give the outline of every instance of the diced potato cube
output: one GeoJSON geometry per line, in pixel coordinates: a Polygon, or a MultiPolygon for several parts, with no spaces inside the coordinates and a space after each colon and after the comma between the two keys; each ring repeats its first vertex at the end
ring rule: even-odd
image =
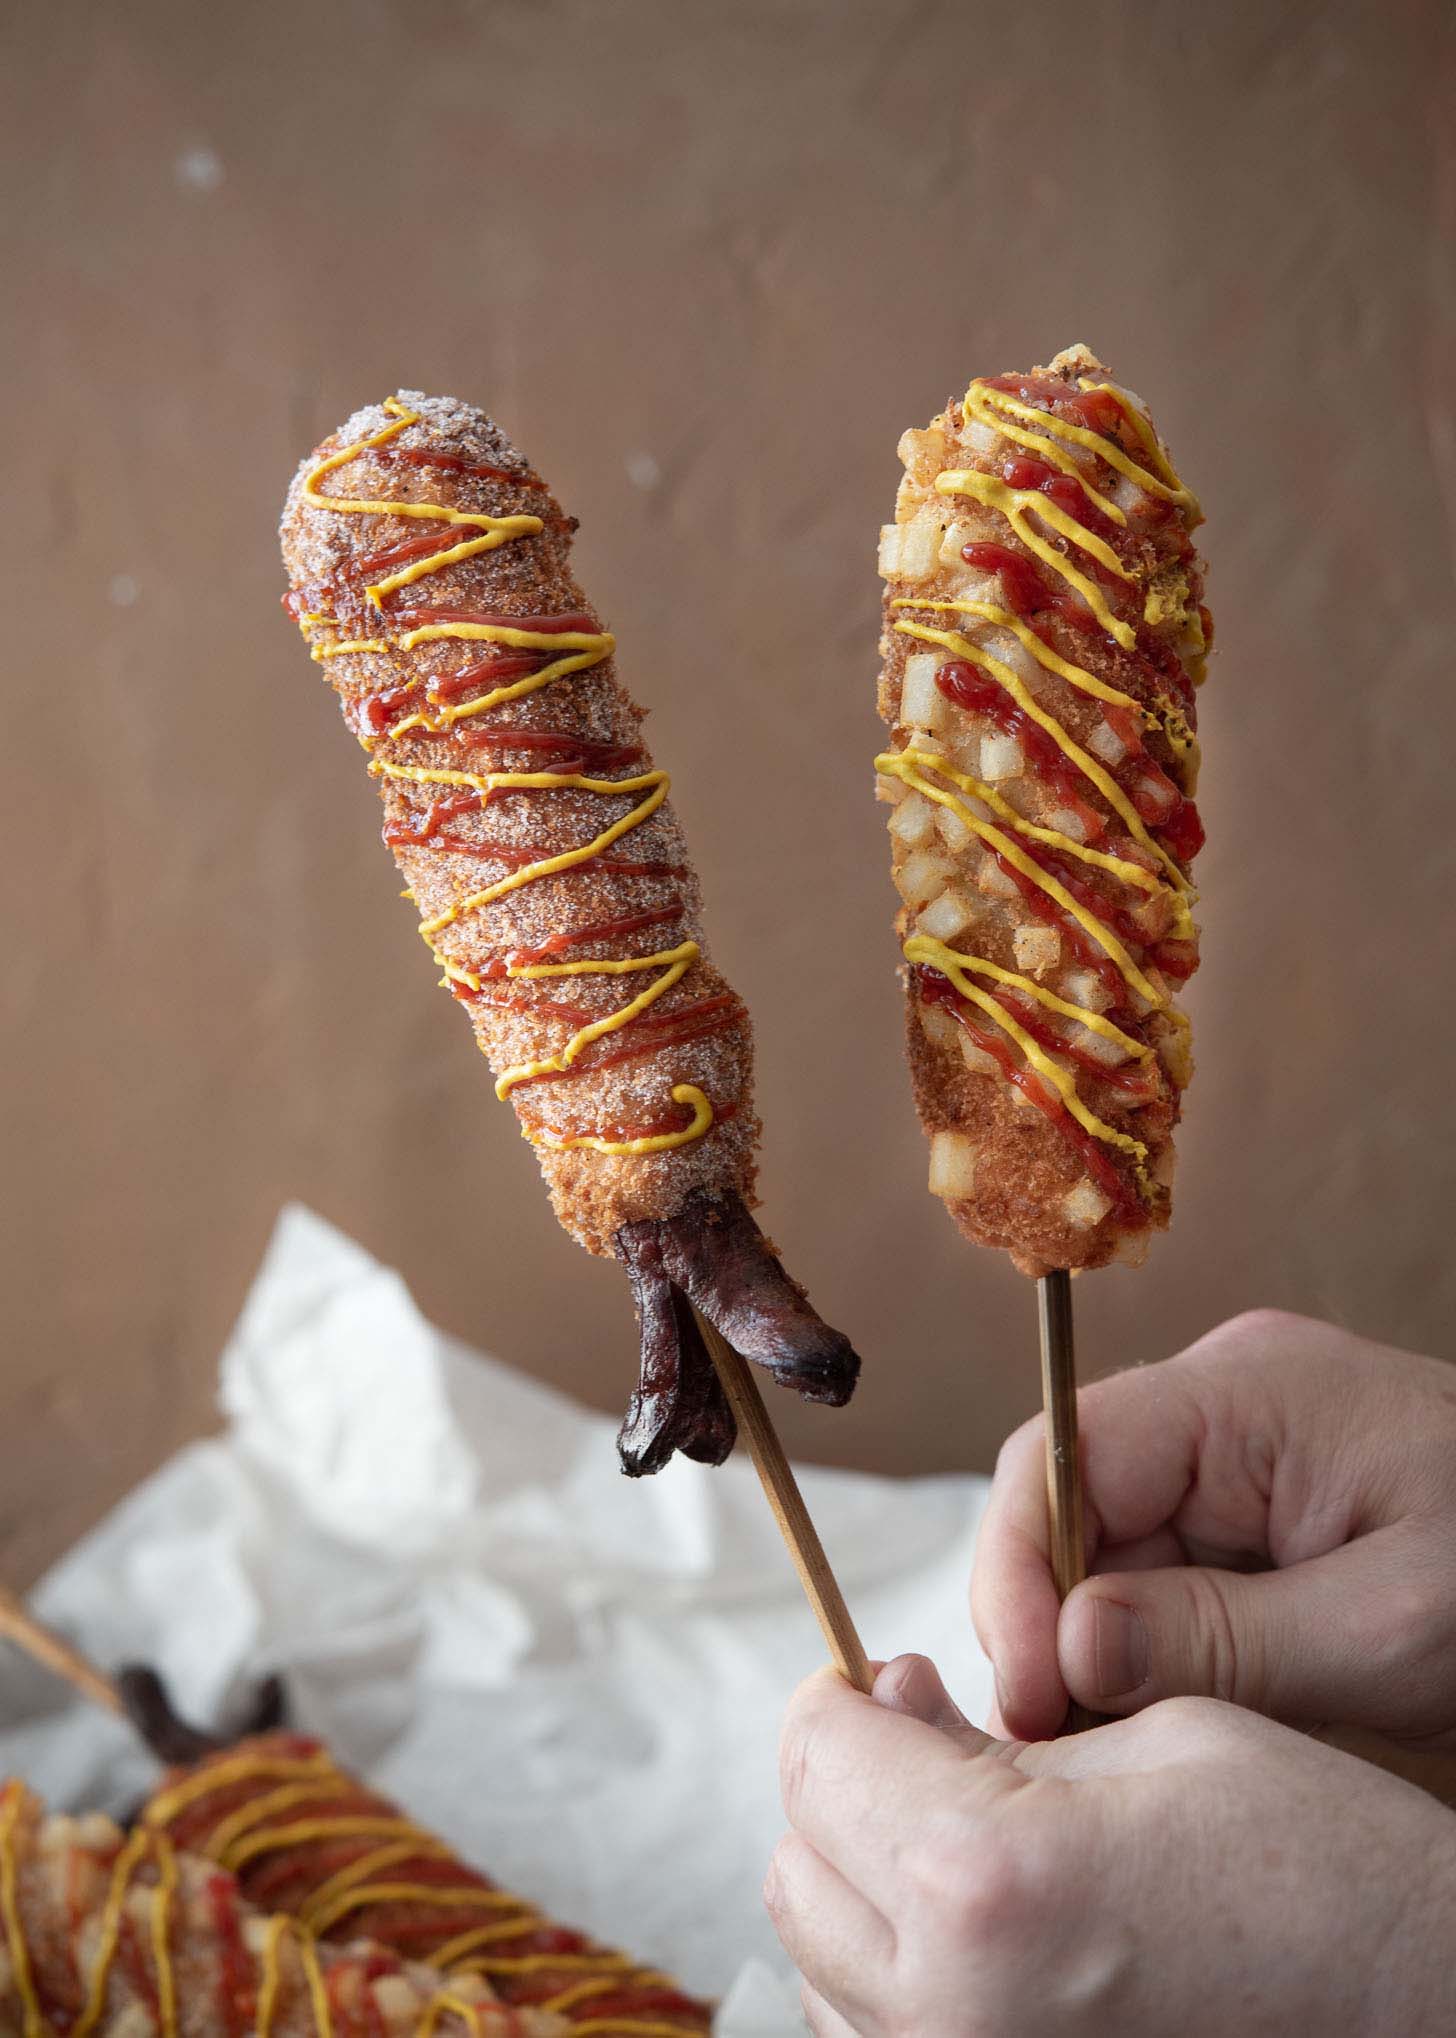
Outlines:
{"type": "Polygon", "coordinates": [[[898,456],[906,469],[918,481],[928,484],[946,464],[946,444],[943,432],[937,426],[921,430],[910,429],[903,433],[897,447],[898,456]]]}
{"type": "Polygon", "coordinates": [[[899,719],[902,724],[935,731],[943,726],[949,704],[935,682],[935,674],[943,661],[937,653],[916,653],[908,658],[904,668],[899,719]]]}
{"type": "Polygon", "coordinates": [[[975,1143],[965,1134],[949,1130],[937,1132],[932,1136],[930,1149],[929,1192],[943,1200],[952,1201],[968,1199],[974,1192],[977,1151],[975,1143]]]}
{"type": "Polygon", "coordinates": [[[1190,1035],[1187,1028],[1160,1017],[1151,1022],[1150,1031],[1154,1045],[1160,1056],[1174,1086],[1180,1090],[1187,1087],[1193,1072],[1193,1061],[1190,1035]]]}
{"type": "Polygon", "coordinates": [[[932,939],[948,943],[954,941],[970,924],[976,915],[976,907],[958,889],[948,888],[937,897],[918,915],[917,930],[932,939]]]}
{"type": "Polygon", "coordinates": [[[902,525],[890,524],[881,528],[879,541],[878,570],[881,576],[888,578],[898,574],[902,525]]]}
{"type": "Polygon", "coordinates": [[[919,509],[910,522],[899,527],[900,535],[897,572],[899,577],[913,581],[930,577],[936,570],[943,529],[943,515],[938,505],[932,504],[919,509]]]}
{"type": "Polygon", "coordinates": [[[894,880],[902,898],[909,907],[917,909],[929,903],[954,875],[954,865],[945,857],[923,849],[911,855],[895,874],[894,880]]]}
{"type": "Polygon", "coordinates": [[[1017,637],[1005,632],[999,631],[985,639],[987,650],[1004,665],[1008,667],[1024,681],[1036,683],[1042,671],[1039,662],[1017,637]]]}
{"type": "Polygon", "coordinates": [[[994,1058],[977,1044],[963,1029],[959,1029],[961,1052],[966,1068],[972,1073],[996,1077],[1002,1073],[994,1058]]]}
{"type": "Polygon", "coordinates": [[[385,2018],[404,2027],[411,2020],[418,2006],[416,1990],[405,1976],[385,1974],[375,1979],[372,1985],[372,1992],[379,2010],[385,2018]]]}
{"type": "Polygon", "coordinates": [[[1066,1034],[1069,1044],[1106,1066],[1111,1067],[1119,1066],[1130,1058],[1130,1050],[1118,1041],[1110,1038],[1078,1021],[1069,1021],[1066,1026],[1066,1034]]]}
{"type": "Polygon", "coordinates": [[[976,838],[972,830],[955,810],[944,806],[938,806],[936,813],[936,827],[941,839],[950,850],[958,854],[964,852],[976,838]]]}
{"type": "Polygon", "coordinates": [[[897,805],[889,823],[889,831],[894,839],[907,850],[923,849],[935,833],[936,806],[921,793],[911,790],[897,805]]]}
{"type": "Polygon", "coordinates": [[[1077,1005],[1083,1009],[1099,1013],[1105,1011],[1113,1003],[1113,999],[1099,975],[1089,969],[1075,968],[1067,971],[1062,982],[1062,993],[1068,1001],[1077,1005]]]}
{"type": "Polygon", "coordinates": [[[1084,1179],[1063,1197],[1061,1207],[1064,1219],[1078,1229],[1090,1229],[1098,1223],[1112,1206],[1111,1199],[1089,1179],[1084,1179]]]}
{"type": "Polygon", "coordinates": [[[1056,967],[1060,959],[1061,939],[1059,931],[1054,927],[1032,923],[1019,926],[1013,932],[1013,952],[1017,969],[1038,976],[1056,967]]]}
{"type": "Polygon", "coordinates": [[[1133,917],[1144,940],[1150,943],[1159,941],[1169,932],[1174,916],[1174,903],[1172,895],[1166,889],[1150,896],[1135,910],[1133,917]]]}
{"type": "Polygon", "coordinates": [[[962,716],[955,716],[952,722],[952,728],[942,740],[944,753],[954,768],[970,778],[980,779],[981,745],[979,725],[962,716]],[[959,733],[955,732],[958,723],[959,733]]]}
{"type": "Polygon", "coordinates": [[[1115,766],[1127,755],[1127,747],[1108,722],[1100,720],[1085,739],[1085,748],[1107,764],[1115,766]]]}
{"type": "Polygon", "coordinates": [[[934,1045],[955,1051],[964,1037],[963,1030],[943,1006],[922,1004],[918,1008],[919,1023],[923,1033],[934,1045]]]}
{"type": "Polygon", "coordinates": [[[975,526],[963,521],[955,521],[948,526],[943,535],[940,553],[940,565],[951,568],[964,568],[964,562],[961,555],[963,547],[975,540],[975,526]]]}
{"type": "Polygon", "coordinates": [[[1016,898],[1020,896],[1019,889],[1015,882],[1001,867],[992,854],[988,853],[984,858],[979,869],[976,880],[978,889],[992,896],[1004,898],[1016,898]]]}
{"type": "Polygon", "coordinates": [[[1121,477],[1111,490],[1111,499],[1131,523],[1135,524],[1146,517],[1155,505],[1142,489],[1130,477],[1121,477]]]}
{"type": "Polygon", "coordinates": [[[1051,810],[1044,816],[1043,825],[1079,843],[1087,841],[1088,829],[1083,816],[1070,808],[1060,807],[1051,810]]]}
{"type": "Polygon", "coordinates": [[[995,731],[985,735],[981,740],[978,776],[985,782],[993,783],[1017,776],[1021,773],[1024,757],[1020,744],[1014,736],[995,731]]]}
{"type": "Polygon", "coordinates": [[[996,450],[1000,437],[995,428],[978,417],[973,416],[961,426],[958,436],[962,443],[976,453],[989,454],[996,450]]]}

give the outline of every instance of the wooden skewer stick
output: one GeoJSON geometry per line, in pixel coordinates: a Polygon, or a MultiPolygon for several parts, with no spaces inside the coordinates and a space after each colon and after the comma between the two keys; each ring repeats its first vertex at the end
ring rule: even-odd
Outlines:
{"type": "MultiPolygon", "coordinates": [[[[1086,1576],[1083,1497],[1078,1431],[1074,1328],[1070,1274],[1056,1269],[1038,1280],[1038,1309],[1043,1403],[1046,1421],[1046,1468],[1052,1571],[1059,1599],[1063,1601],[1086,1576]]],[[[1067,1730],[1075,1733],[1097,1723],[1096,1716],[1074,1701],[1068,1709],[1067,1730]]]]}
{"type": "Polygon", "coordinates": [[[124,1715],[124,1707],[116,1685],[88,1658],[34,1616],[20,1598],[0,1584],[0,1636],[5,1637],[97,1705],[119,1715],[124,1715]]]}
{"type": "Polygon", "coordinates": [[[747,1442],[768,1501],[837,1670],[853,1688],[868,1695],[874,1679],[865,1651],[748,1363],[726,1341],[713,1325],[695,1309],[693,1313],[743,1437],[747,1442]]]}

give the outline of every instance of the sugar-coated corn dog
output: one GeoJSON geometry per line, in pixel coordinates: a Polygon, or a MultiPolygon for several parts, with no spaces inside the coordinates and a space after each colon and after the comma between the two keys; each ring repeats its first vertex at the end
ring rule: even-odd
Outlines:
{"type": "Polygon", "coordinates": [[[881,533],[880,567],[886,586],[880,708],[894,735],[877,764],[890,827],[906,973],[909,1057],[918,1109],[931,1145],[931,1187],[969,1238],[1006,1249],[1029,1274],[1141,1258],[1151,1229],[1168,1223],[1175,1126],[1191,1068],[1187,1022],[1173,998],[1199,961],[1188,868],[1204,837],[1196,808],[1195,698],[1211,633],[1192,534],[1201,512],[1174,470],[1140,399],[1114,383],[1086,348],[1073,347],[1042,369],[978,380],[924,430],[905,433],[896,520],[881,533]]]}
{"type": "Polygon", "coordinates": [[[254,1906],[288,1914],[325,1943],[365,1937],[430,1964],[453,1984],[464,1978],[484,1979],[493,1994],[516,2007],[558,2015],[576,2038],[592,2033],[622,2038],[667,2038],[710,2030],[711,2007],[686,1995],[669,1977],[555,1922],[457,1859],[448,1847],[336,1764],[321,1742],[278,1731],[244,1740],[171,1773],[140,1814],[139,1828],[231,1871],[254,1906]]]}
{"type": "Polygon", "coordinates": [[[643,1325],[643,1382],[621,1439],[627,1470],[654,1470],[674,1448],[715,1463],[731,1448],[734,1426],[684,1295],[742,1351],[813,1400],[847,1400],[858,1364],[846,1340],[819,1321],[749,1218],[759,1125],[753,1109],[748,1014],[705,952],[698,887],[666,790],[640,735],[642,714],[615,679],[614,643],[569,571],[571,524],[535,472],[486,416],[452,399],[402,392],[353,416],[302,464],[289,492],[281,526],[291,612],[334,686],[384,801],[385,833],[421,917],[420,932],[536,1150],[560,1221],[586,1249],[625,1260],[643,1325]]]}
{"type": "Polygon", "coordinates": [[[16,1781],[0,1785],[0,2038],[180,2038],[483,2038],[563,2038],[570,2026],[555,2013],[507,2007],[479,1975],[448,1977],[374,1944],[321,1945],[285,1914],[264,1915],[242,1898],[236,1879],[216,1864],[176,1850],[164,1833],[143,1826],[127,1838],[104,1816],[47,1819],[39,1802],[16,1781]]]}

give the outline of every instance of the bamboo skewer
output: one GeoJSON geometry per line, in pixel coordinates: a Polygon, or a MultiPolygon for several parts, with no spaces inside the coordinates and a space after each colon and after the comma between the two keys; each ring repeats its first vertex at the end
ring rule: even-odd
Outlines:
{"type": "Polygon", "coordinates": [[[5,1637],[91,1701],[118,1716],[126,1714],[117,1686],[87,1657],[34,1616],[19,1597],[0,1584],[0,1637],[5,1637]]]}
{"type": "MultiPolygon", "coordinates": [[[[1041,1277],[1037,1283],[1043,1405],[1046,1425],[1046,1470],[1052,1571],[1059,1599],[1063,1602],[1086,1575],[1083,1493],[1078,1433],[1074,1326],[1070,1274],[1065,1270],[1056,1270],[1041,1277]]],[[[1081,1731],[1097,1723],[1097,1717],[1074,1701],[1069,1707],[1066,1725],[1069,1732],[1081,1731]]]]}
{"type": "Polygon", "coordinates": [[[694,1315],[742,1435],[747,1443],[765,1494],[837,1670],[853,1688],[868,1695],[874,1680],[865,1651],[748,1363],[695,1308],[694,1315]]]}

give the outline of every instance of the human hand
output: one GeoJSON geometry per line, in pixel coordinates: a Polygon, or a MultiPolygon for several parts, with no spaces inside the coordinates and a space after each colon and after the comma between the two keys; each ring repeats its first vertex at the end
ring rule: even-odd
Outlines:
{"type": "Polygon", "coordinates": [[[998,1711],[1007,1732],[1034,1739],[1057,1733],[1071,1696],[1098,1714],[1128,1714],[1178,1693],[1220,1697],[1294,1723],[1364,1726],[1424,1747],[1456,1746],[1456,1370],[1300,1317],[1259,1310],[1219,1327],[1177,1358],[1093,1384],[1079,1395],[1091,1576],[1059,1610],[1048,1555],[1041,1420],[1020,1428],[1003,1449],[977,1547],[971,1606],[977,1632],[997,1671],[998,1711]]]}
{"type": "Polygon", "coordinates": [[[881,1670],[870,1700],[827,1671],[802,1686],[787,1715],[781,1781],[791,1829],[774,1854],[764,1896],[782,1941],[804,1977],[804,2008],[815,2038],[1144,2038],[1316,2033],[1322,2038],[1447,2038],[1456,2025],[1456,1972],[1448,1955],[1456,1906],[1456,1819],[1415,1788],[1257,1716],[1208,1700],[1176,1700],[1086,1734],[1031,1746],[991,1742],[959,1716],[926,1658],[905,1657],[881,1670]]]}

